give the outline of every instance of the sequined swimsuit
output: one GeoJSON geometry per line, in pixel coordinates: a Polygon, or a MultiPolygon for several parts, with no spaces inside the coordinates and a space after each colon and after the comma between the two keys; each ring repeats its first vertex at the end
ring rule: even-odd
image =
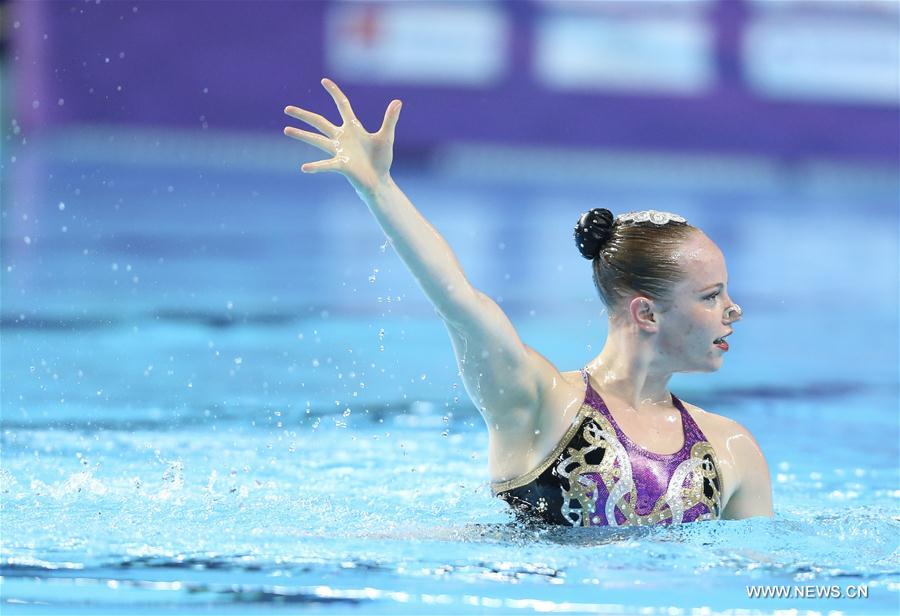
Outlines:
{"type": "Polygon", "coordinates": [[[599,394],[592,388],[587,371],[581,370],[586,386],[585,399],[571,425],[557,446],[534,470],[511,480],[492,483],[493,493],[510,503],[520,521],[579,526],[672,524],[720,518],[721,505],[721,474],[714,449],[678,398],[672,395],[673,404],[680,411],[684,440],[683,448],[672,454],[658,454],[637,446],[618,426],[599,394]]]}

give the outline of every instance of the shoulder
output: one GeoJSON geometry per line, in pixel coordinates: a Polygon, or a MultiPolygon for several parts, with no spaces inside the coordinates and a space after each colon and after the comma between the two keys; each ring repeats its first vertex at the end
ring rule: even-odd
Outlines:
{"type": "Polygon", "coordinates": [[[689,402],[682,400],[682,403],[692,418],[708,438],[718,440],[725,442],[730,438],[740,436],[747,431],[742,425],[728,417],[709,411],[689,402]]]}
{"type": "Polygon", "coordinates": [[[707,428],[721,436],[727,438],[749,439],[756,443],[755,439],[747,428],[743,425],[735,420],[723,415],[706,410],[698,406],[682,400],[683,404],[695,421],[706,434],[707,428]]]}
{"type": "Polygon", "coordinates": [[[746,465],[765,464],[765,460],[760,445],[749,429],[737,421],[726,416],[708,411],[687,402],[683,402],[686,409],[707,437],[716,440],[722,445],[723,453],[728,453],[738,462],[742,462],[746,465]]]}

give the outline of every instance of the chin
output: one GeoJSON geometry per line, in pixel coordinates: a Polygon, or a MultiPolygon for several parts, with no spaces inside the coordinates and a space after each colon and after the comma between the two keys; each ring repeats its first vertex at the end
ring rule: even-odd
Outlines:
{"type": "Polygon", "coordinates": [[[715,357],[709,359],[702,364],[697,366],[689,372],[709,373],[716,372],[721,369],[723,362],[723,357],[715,357]]]}
{"type": "Polygon", "coordinates": [[[691,356],[686,353],[674,359],[673,357],[670,365],[678,366],[672,371],[679,373],[709,373],[716,372],[721,369],[725,358],[722,355],[710,354],[704,356],[699,354],[691,356]]]}
{"type": "Polygon", "coordinates": [[[722,363],[721,360],[717,360],[712,363],[705,364],[677,370],[674,372],[685,373],[710,373],[718,371],[721,367],[722,363]]]}

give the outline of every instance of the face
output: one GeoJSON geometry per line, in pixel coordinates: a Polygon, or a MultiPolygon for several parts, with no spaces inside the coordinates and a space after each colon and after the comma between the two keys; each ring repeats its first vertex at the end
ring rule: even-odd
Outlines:
{"type": "Polygon", "coordinates": [[[726,308],[734,304],[727,291],[728,276],[723,253],[704,233],[696,232],[675,254],[684,271],[686,277],[674,285],[670,304],[656,315],[658,326],[657,339],[658,363],[661,368],[675,372],[708,372],[717,370],[721,367],[729,339],[716,345],[715,340],[731,332],[735,321],[741,318],[733,312],[726,314],[726,308]]]}

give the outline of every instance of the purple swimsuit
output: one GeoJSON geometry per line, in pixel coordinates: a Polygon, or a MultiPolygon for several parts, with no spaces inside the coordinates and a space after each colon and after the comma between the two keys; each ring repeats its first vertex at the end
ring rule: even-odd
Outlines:
{"type": "Polygon", "coordinates": [[[584,401],[572,424],[555,449],[532,471],[514,479],[491,484],[493,492],[511,505],[522,521],[579,526],[672,524],[720,518],[721,504],[721,475],[714,449],[677,397],[672,395],[673,404],[680,411],[685,444],[673,454],[658,454],[642,448],[626,436],[616,423],[599,394],[592,387],[586,370],[581,370],[587,387],[584,401]]]}

